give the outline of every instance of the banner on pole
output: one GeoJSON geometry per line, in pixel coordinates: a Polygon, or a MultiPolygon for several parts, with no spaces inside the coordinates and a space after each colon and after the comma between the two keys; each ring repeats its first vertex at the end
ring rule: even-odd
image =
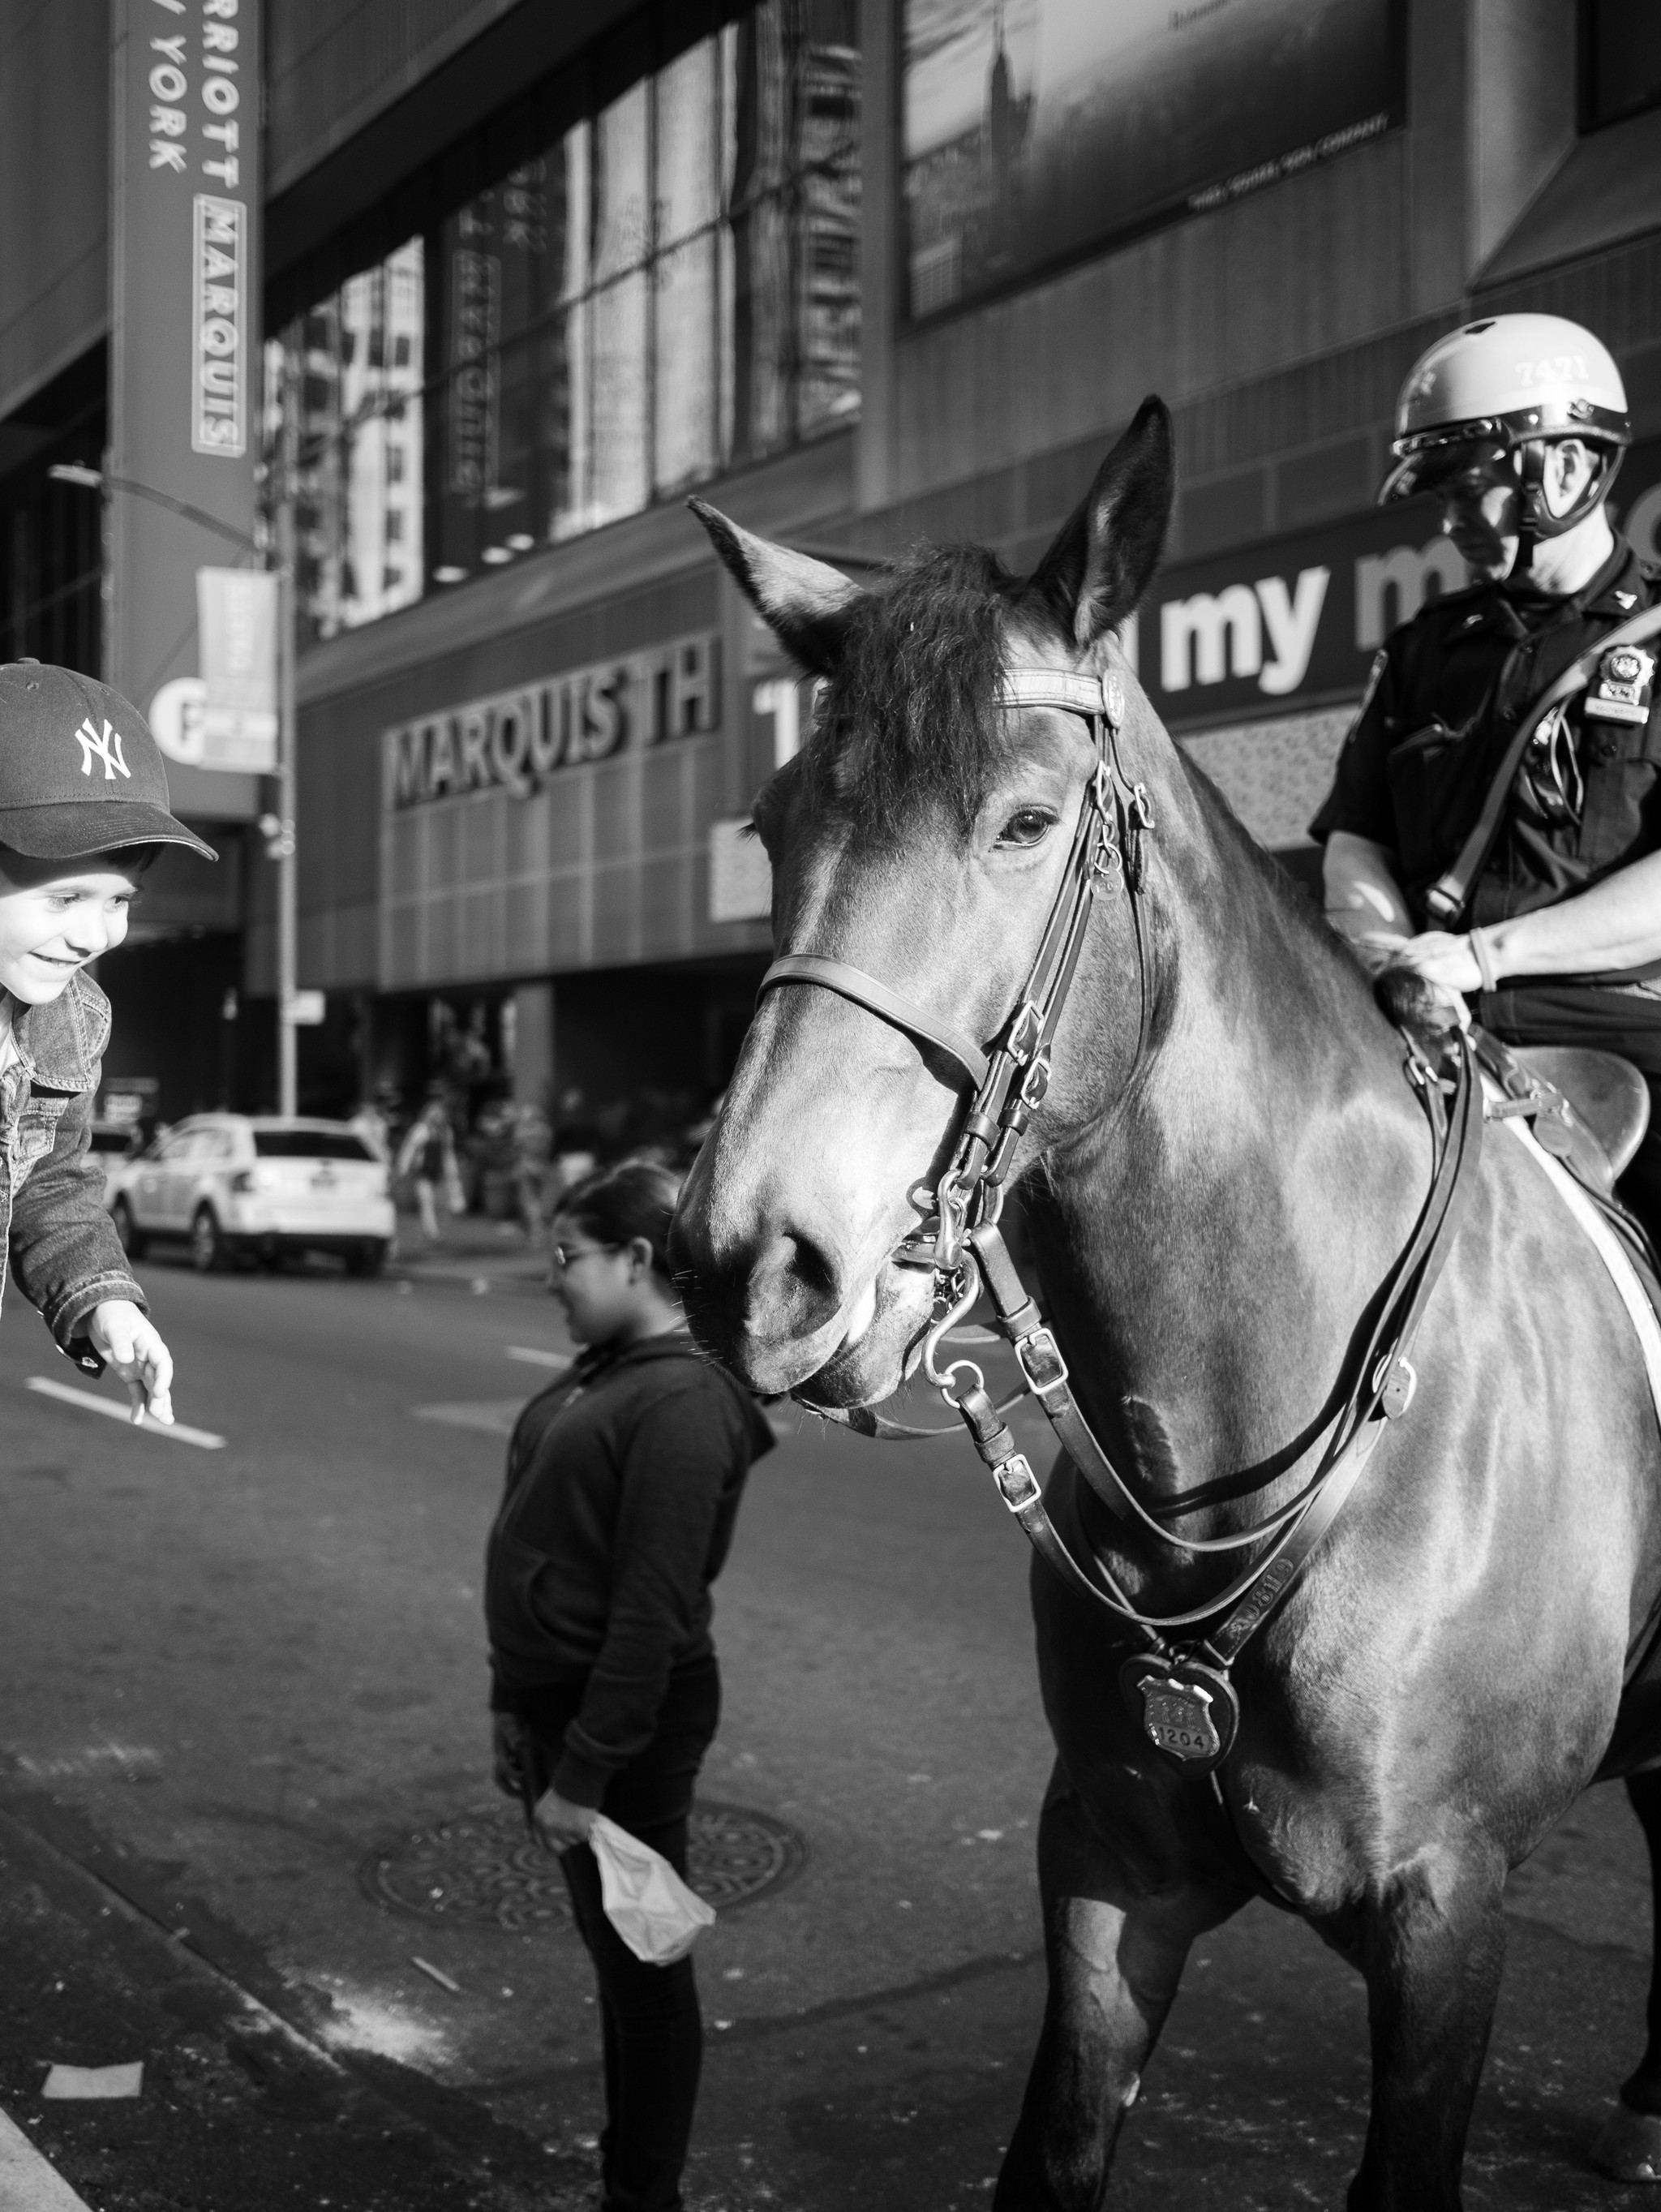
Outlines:
{"type": "MultiPolygon", "coordinates": [[[[235,542],[255,537],[259,279],[261,0],[112,0],[112,343],[105,678],[142,708],[180,724],[179,682],[207,678],[199,648],[197,570],[236,558],[235,542]],[[185,503],[220,522],[216,532],[145,495],[185,503]]],[[[173,803],[182,813],[246,819],[259,811],[255,770],[268,763],[246,727],[214,740],[206,703],[168,767],[173,803]]]]}
{"type": "Polygon", "coordinates": [[[200,710],[201,765],[207,769],[269,774],[276,772],[278,730],[277,667],[279,586],[276,574],[260,570],[203,568],[197,575],[199,656],[203,692],[200,710]]]}

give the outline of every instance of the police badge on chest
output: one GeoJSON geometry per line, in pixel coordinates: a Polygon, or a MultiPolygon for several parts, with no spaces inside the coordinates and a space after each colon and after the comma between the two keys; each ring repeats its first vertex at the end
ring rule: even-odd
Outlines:
{"type": "Polygon", "coordinates": [[[1655,655],[1632,643],[1612,647],[1602,658],[1585,699],[1584,712],[1588,718],[1640,725],[1648,720],[1657,663],[1655,655]]]}

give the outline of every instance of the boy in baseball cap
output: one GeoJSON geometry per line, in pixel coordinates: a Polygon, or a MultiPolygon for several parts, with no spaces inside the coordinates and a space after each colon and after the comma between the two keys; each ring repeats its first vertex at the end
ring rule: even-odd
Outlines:
{"type": "Polygon", "coordinates": [[[172,1362],[101,1201],[102,1173],[88,1158],[90,1116],[112,1021],[108,1002],[84,968],[124,939],[130,903],[161,845],[181,844],[210,860],[217,856],[171,814],[162,759],[143,718],[118,693],[70,670],[26,660],[0,665],[0,1224],[16,1278],[66,1354],[94,1375],[108,1364],[126,1382],[135,1413],[171,1422],[172,1362]]]}

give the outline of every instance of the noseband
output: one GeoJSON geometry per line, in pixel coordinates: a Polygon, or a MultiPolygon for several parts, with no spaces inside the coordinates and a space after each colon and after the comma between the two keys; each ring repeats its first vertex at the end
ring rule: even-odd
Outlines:
{"type": "MultiPolygon", "coordinates": [[[[924,1372],[961,1419],[1006,1503],[1040,1554],[1071,1588],[1106,1609],[1143,1648],[1121,1669],[1124,1693],[1155,1745],[1193,1771],[1211,1771],[1224,1759],[1238,1730],[1239,1703],[1229,1676],[1234,1659],[1288,1592],[1355,1485],[1386,1422],[1407,1412],[1417,1382],[1409,1354],[1462,1213],[1479,1154],[1482,1117],[1468,1040],[1461,1039],[1450,1109],[1439,1078],[1409,1037],[1406,1071],[1429,1115],[1436,1157],[1429,1193],[1380,1297],[1376,1318],[1312,1480],[1288,1503],[1238,1534],[1203,1540],[1178,1536],[1146,1509],[1096,1439],[1070,1389],[1066,1360],[1020,1276],[997,1226],[1014,1156],[1049,1086],[1052,1050],[1099,890],[1123,882],[1137,944],[1141,1006],[1132,1078],[1146,1056],[1152,1005],[1140,897],[1153,817],[1145,786],[1125,776],[1119,752],[1125,702],[1120,679],[1018,666],[1004,672],[997,704],[1004,710],[1047,707],[1082,716],[1089,726],[1094,757],[1065,868],[1020,998],[991,1048],[854,964],[816,954],[786,953],[767,969],[761,992],[796,984],[833,990],[955,1063],[974,1089],[930,1217],[892,1255],[896,1262],[934,1271],[937,1314],[924,1339],[924,1372]],[[1051,1519],[1036,1478],[1003,1416],[1028,1392],[1036,1398],[1072,1464],[1112,1512],[1186,1553],[1233,1553],[1262,1543],[1260,1553],[1218,1596],[1196,1610],[1160,1618],[1140,1612],[1099,1559],[1082,1567],[1051,1519]],[[1014,1400],[995,1405],[973,1361],[937,1362],[943,1343],[975,1304],[984,1285],[1026,1380],[1014,1400]]],[[[896,1437],[938,1434],[879,1419],[872,1432],[896,1437]]]]}

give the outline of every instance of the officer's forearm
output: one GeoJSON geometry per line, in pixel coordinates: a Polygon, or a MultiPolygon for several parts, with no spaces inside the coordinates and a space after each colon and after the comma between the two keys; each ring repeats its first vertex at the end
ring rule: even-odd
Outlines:
{"type": "Polygon", "coordinates": [[[1485,927],[1481,933],[1496,976],[1571,975],[1636,967],[1661,958],[1661,854],[1652,854],[1622,869],[1586,891],[1555,905],[1485,927]]]}
{"type": "Polygon", "coordinates": [[[1323,861],[1324,904],[1327,920],[1338,933],[1352,939],[1405,939],[1414,932],[1406,902],[1394,872],[1393,857],[1382,844],[1340,830],[1329,837],[1323,861]]]}

